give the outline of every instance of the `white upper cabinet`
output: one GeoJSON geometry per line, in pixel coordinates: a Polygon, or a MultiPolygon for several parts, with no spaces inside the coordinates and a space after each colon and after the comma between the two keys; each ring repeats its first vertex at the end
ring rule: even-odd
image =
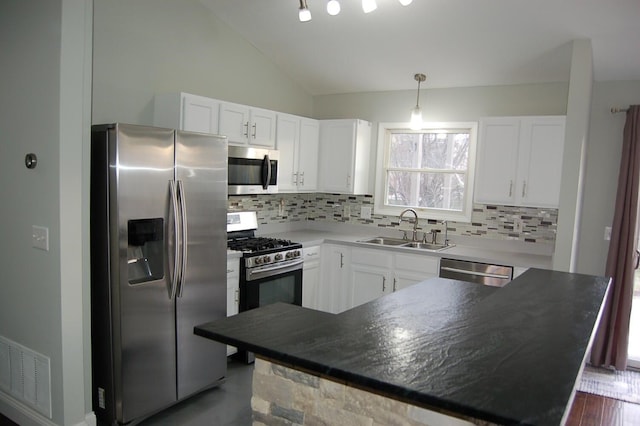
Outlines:
{"type": "Polygon", "coordinates": [[[278,113],[277,118],[277,126],[276,147],[280,154],[279,169],[279,192],[305,192],[317,190],[318,174],[319,121],[292,115],[278,113]]]}
{"type": "Polygon", "coordinates": [[[164,127],[196,132],[218,134],[218,119],[220,102],[214,99],[190,94],[182,92],[183,93],[175,93],[159,94],[155,96],[154,109],[154,125],[164,127]]]}
{"type": "Polygon", "coordinates": [[[276,113],[273,111],[236,104],[230,103],[221,103],[219,111],[219,133],[227,137],[230,144],[237,145],[252,145],[271,148],[275,148],[276,124],[276,113]]]}
{"type": "Polygon", "coordinates": [[[530,117],[512,117],[488,118],[480,121],[480,135],[477,159],[475,190],[475,201],[479,203],[537,207],[558,207],[559,200],[565,133],[565,116],[532,116],[530,117]]]}
{"type": "Polygon", "coordinates": [[[318,190],[329,192],[355,194],[368,194],[372,192],[369,183],[369,171],[372,166],[370,159],[371,133],[371,123],[362,120],[350,119],[342,119],[338,120],[320,120],[320,141],[319,154],[320,161],[318,190]]]}

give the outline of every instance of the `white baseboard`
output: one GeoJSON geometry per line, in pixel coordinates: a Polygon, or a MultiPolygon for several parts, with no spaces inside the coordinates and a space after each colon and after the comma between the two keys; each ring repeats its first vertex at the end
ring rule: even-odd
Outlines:
{"type": "MultiPolygon", "coordinates": [[[[5,393],[0,391],[0,411],[3,415],[21,426],[57,426],[52,420],[47,418],[18,401],[5,393]]],[[[90,412],[85,415],[84,420],[74,425],[75,426],[97,426],[97,421],[94,412],[90,412]]]]}

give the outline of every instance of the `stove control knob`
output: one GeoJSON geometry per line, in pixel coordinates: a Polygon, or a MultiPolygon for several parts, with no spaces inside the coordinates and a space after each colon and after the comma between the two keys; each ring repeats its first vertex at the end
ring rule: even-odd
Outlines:
{"type": "Polygon", "coordinates": [[[276,255],[275,253],[274,259],[275,261],[279,261],[283,260],[283,254],[281,253],[277,253],[276,255]]]}
{"type": "Polygon", "coordinates": [[[286,256],[286,259],[291,259],[293,256],[293,252],[289,251],[290,252],[287,252],[285,256],[286,256]]]}
{"type": "Polygon", "coordinates": [[[271,262],[271,257],[267,255],[263,257],[263,263],[266,264],[271,262]]]}
{"type": "Polygon", "coordinates": [[[294,257],[300,257],[301,255],[301,251],[299,250],[295,250],[294,253],[294,257]]]}
{"type": "Polygon", "coordinates": [[[261,257],[255,257],[254,261],[256,265],[262,264],[263,260],[261,257]]]}

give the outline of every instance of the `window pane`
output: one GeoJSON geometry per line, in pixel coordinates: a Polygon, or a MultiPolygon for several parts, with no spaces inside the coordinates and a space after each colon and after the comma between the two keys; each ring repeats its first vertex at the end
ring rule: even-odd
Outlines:
{"type": "Polygon", "coordinates": [[[461,211],[463,207],[464,193],[464,174],[442,173],[420,173],[420,191],[418,207],[425,207],[461,211]]]}
{"type": "Polygon", "coordinates": [[[387,175],[387,204],[394,206],[407,206],[461,211],[463,207],[465,175],[458,173],[429,173],[411,172],[389,171],[387,175]]]}
{"type": "Polygon", "coordinates": [[[394,133],[391,135],[389,167],[394,168],[418,168],[420,158],[418,154],[418,148],[421,135],[416,133],[394,133]]]}
{"type": "Polygon", "coordinates": [[[426,133],[422,135],[421,148],[423,168],[467,170],[468,159],[469,133],[426,133]]]}

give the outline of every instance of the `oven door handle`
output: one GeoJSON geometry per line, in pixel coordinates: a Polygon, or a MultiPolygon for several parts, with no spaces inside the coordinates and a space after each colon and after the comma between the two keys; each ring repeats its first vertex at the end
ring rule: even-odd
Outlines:
{"type": "Polygon", "coordinates": [[[246,270],[246,280],[251,281],[259,279],[266,277],[289,272],[301,269],[304,259],[297,259],[289,261],[284,265],[279,264],[272,266],[267,266],[258,268],[250,269],[246,270]]]}
{"type": "Polygon", "coordinates": [[[270,159],[268,154],[267,153],[264,157],[263,164],[263,174],[262,176],[263,180],[263,184],[262,186],[264,190],[267,190],[269,186],[271,179],[271,164],[270,159]]]}

